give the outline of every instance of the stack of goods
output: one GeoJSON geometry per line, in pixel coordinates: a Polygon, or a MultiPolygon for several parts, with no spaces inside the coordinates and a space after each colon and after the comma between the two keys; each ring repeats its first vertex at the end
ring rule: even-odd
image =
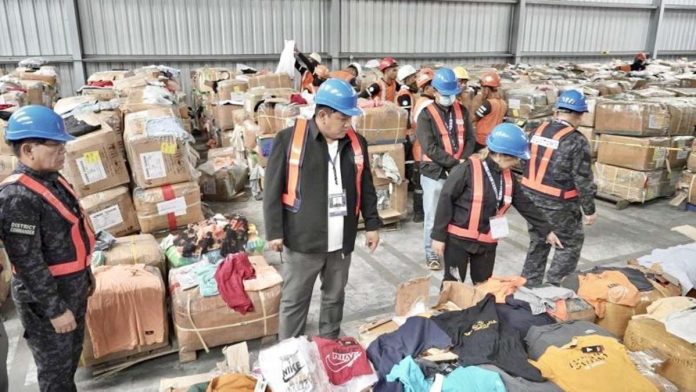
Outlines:
{"type": "MultiPolygon", "coordinates": [[[[22,106],[26,105],[27,103],[26,91],[19,80],[9,75],[7,75],[0,78],[0,103],[0,109],[3,112],[11,112],[22,106]]],[[[10,117],[5,115],[2,119],[6,121],[10,117]]]]}
{"type": "Polygon", "coordinates": [[[131,71],[121,70],[114,70],[112,71],[107,71],[97,72],[91,75],[87,80],[87,84],[78,91],[81,95],[88,95],[93,97],[100,101],[109,101],[117,97],[116,91],[114,89],[114,82],[134,75],[131,71]]]}
{"type": "MultiPolygon", "coordinates": [[[[234,80],[235,71],[227,68],[210,68],[206,67],[196,69],[191,72],[191,79],[194,117],[194,121],[198,124],[194,128],[201,130],[212,130],[214,118],[214,103],[218,101],[217,93],[217,89],[220,83],[230,80],[234,80]]],[[[232,100],[231,96],[219,100],[232,100]]]]}
{"type": "Polygon", "coordinates": [[[159,108],[127,114],[125,118],[124,133],[124,140],[135,186],[133,197],[140,227],[145,234],[164,229],[173,230],[177,227],[202,220],[202,213],[198,180],[199,173],[194,169],[198,156],[191,145],[193,137],[185,131],[180,120],[171,108],[159,108]]]}
{"type": "Polygon", "coordinates": [[[52,66],[46,65],[45,61],[41,59],[27,59],[20,62],[18,67],[10,74],[4,77],[5,80],[12,80],[19,83],[26,93],[24,101],[24,105],[42,105],[52,108],[59,95],[60,85],[56,68],[52,66]]]}
{"type": "Polygon", "coordinates": [[[508,106],[507,117],[515,121],[521,120],[525,121],[537,119],[544,120],[553,114],[554,106],[558,93],[558,89],[550,85],[525,85],[519,88],[506,89],[505,96],[508,106]]]}
{"type": "Polygon", "coordinates": [[[231,201],[239,195],[243,193],[248,180],[249,173],[247,164],[245,159],[238,157],[237,150],[233,147],[212,149],[208,151],[208,160],[197,168],[201,174],[199,181],[203,199],[214,201],[231,201]]]}
{"type": "Polygon", "coordinates": [[[154,236],[150,234],[141,234],[115,238],[101,232],[97,237],[96,251],[92,253],[91,264],[96,267],[99,266],[107,266],[129,264],[141,264],[158,268],[164,275],[165,269],[165,261],[164,254],[154,236]]]}
{"type": "Polygon", "coordinates": [[[679,199],[679,204],[685,200],[689,205],[696,205],[696,141],[694,141],[691,150],[687,159],[687,167],[682,173],[677,187],[678,189],[678,193],[675,199],[679,199]]]}
{"type": "Polygon", "coordinates": [[[9,118],[10,112],[4,112],[0,111],[0,182],[11,174],[17,166],[18,160],[13,151],[10,145],[7,144],[5,140],[5,128],[8,123],[4,119],[9,118]],[[3,116],[2,113],[7,113],[9,116],[3,116]]]}
{"type": "Polygon", "coordinates": [[[86,319],[86,329],[82,360],[83,366],[91,366],[110,361],[118,360],[141,352],[159,349],[169,345],[168,321],[165,301],[166,291],[161,271],[154,267],[141,264],[132,265],[112,265],[93,268],[96,287],[94,294],[89,298],[86,319]]]}
{"type": "Polygon", "coordinates": [[[602,101],[596,105],[595,131],[600,133],[598,157],[595,167],[596,181],[599,192],[633,202],[643,202],[660,197],[673,195],[678,180],[679,172],[668,167],[668,157],[672,142],[669,136],[671,115],[666,105],[656,102],[622,100],[620,101],[602,101]]]}

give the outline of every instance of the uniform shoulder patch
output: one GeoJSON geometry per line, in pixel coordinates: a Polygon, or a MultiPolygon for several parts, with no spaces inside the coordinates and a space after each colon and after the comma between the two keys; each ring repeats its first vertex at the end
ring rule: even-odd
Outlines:
{"type": "Polygon", "coordinates": [[[11,233],[31,236],[35,235],[36,227],[36,225],[32,225],[21,223],[16,222],[12,222],[10,226],[9,232],[11,233]]]}

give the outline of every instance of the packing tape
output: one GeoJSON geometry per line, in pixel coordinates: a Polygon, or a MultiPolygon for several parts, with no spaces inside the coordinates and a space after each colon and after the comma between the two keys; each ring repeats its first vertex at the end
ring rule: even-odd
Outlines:
{"type": "Polygon", "coordinates": [[[137,264],[137,249],[135,245],[135,238],[133,237],[131,237],[130,246],[133,263],[131,264],[137,264]]]}
{"type": "Polygon", "coordinates": [[[604,141],[597,139],[599,140],[591,141],[591,142],[608,144],[625,146],[638,148],[649,149],[658,149],[668,151],[691,151],[693,147],[674,148],[676,147],[653,146],[647,146],[639,144],[604,141]]]}
{"type": "MultiPolygon", "coordinates": [[[[196,334],[200,341],[206,353],[209,353],[209,349],[205,341],[200,333],[200,329],[196,327],[191,314],[191,298],[190,293],[187,293],[187,316],[189,320],[189,321],[194,328],[193,330],[196,334]]],[[[179,328],[179,326],[175,324],[176,327],[179,328]]]]}
{"type": "MultiPolygon", "coordinates": [[[[267,320],[271,319],[279,315],[277,311],[276,313],[271,314],[258,318],[237,323],[218,326],[213,327],[199,328],[195,327],[189,328],[182,327],[175,323],[173,324],[178,330],[186,332],[196,332],[196,333],[208,331],[212,331],[229,328],[243,326],[253,323],[262,321],[267,322],[267,320]]],[[[202,338],[200,335],[199,338],[202,342],[202,338]]],[[[267,333],[267,330],[263,331],[267,333]]]]}

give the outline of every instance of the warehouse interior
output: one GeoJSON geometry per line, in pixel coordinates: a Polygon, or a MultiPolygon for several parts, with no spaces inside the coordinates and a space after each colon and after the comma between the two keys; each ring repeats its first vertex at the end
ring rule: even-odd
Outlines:
{"type": "MultiPolygon", "coordinates": [[[[696,391],[696,336],[686,328],[696,315],[696,0],[0,0],[0,115],[0,179],[12,178],[21,162],[10,137],[12,114],[30,106],[48,107],[64,120],[66,132],[78,138],[65,144],[64,175],[98,240],[89,257],[96,284],[82,326],[87,333],[74,382],[78,391],[441,391],[584,391],[588,380],[598,380],[597,390],[696,391]],[[595,215],[576,205],[581,249],[575,269],[558,285],[549,281],[540,287],[567,290],[567,297],[540,298],[542,310],[510,304],[522,290],[537,289],[523,278],[534,226],[515,202],[505,216],[510,231],[497,242],[490,281],[447,282],[447,255],[432,269],[428,245],[424,250],[423,194],[421,165],[438,161],[411,150],[415,141],[423,144],[413,111],[426,90],[414,81],[424,75],[440,97],[435,80],[445,70],[456,76],[461,90],[456,101],[468,114],[458,121],[475,131],[484,126],[476,112],[483,107],[486,75],[496,74],[505,124],[513,124],[529,138],[532,158],[549,161],[559,142],[542,158],[533,139],[564,114],[564,94],[578,91],[586,105],[570,128],[583,135],[583,164],[591,171],[590,202],[579,184],[580,203],[592,203],[595,215]],[[294,268],[288,241],[277,252],[267,231],[292,213],[283,199],[280,216],[267,216],[274,155],[283,158],[283,177],[292,171],[291,151],[272,154],[284,131],[319,114],[321,86],[354,71],[346,80],[361,112],[349,124],[365,143],[371,185],[356,190],[375,193],[375,209],[381,220],[378,247],[372,252],[370,221],[362,209],[341,310],[340,339],[331,354],[338,359],[352,343],[359,358],[345,366],[352,372],[362,363],[368,370],[338,384],[319,339],[324,327],[322,278],[314,282],[303,338],[280,339],[287,280],[294,268]],[[470,314],[490,299],[498,310],[495,340],[479,356],[455,335],[446,346],[428,342],[433,337],[405,332],[415,318],[433,325],[449,313],[470,314]],[[544,343],[546,351],[533,356],[532,330],[552,335],[573,322],[592,327],[560,344],[544,343]],[[239,296],[230,300],[218,275],[222,265],[248,265],[248,277],[232,269],[239,296]],[[399,70],[395,100],[372,88],[384,85],[389,68],[399,70]],[[553,366],[570,358],[586,362],[572,376],[553,366]],[[503,306],[525,314],[522,327],[503,317],[503,306]],[[523,355],[523,365],[502,360],[505,348],[523,355]],[[411,339],[419,346],[396,352],[394,339],[411,339]],[[397,372],[413,365],[420,380],[397,372]],[[401,106],[399,87],[414,101],[401,106]],[[596,278],[602,295],[587,294],[596,278]],[[228,377],[247,384],[235,388],[228,377]],[[617,272],[625,284],[610,279],[617,272]]],[[[21,277],[3,243],[0,279],[0,313],[7,336],[7,390],[15,392],[54,390],[39,387],[39,373],[11,287],[21,277]]],[[[500,196],[489,171],[482,180],[505,209],[501,174],[500,196]]],[[[519,183],[529,176],[529,167],[520,163],[511,170],[519,183]]],[[[464,336],[488,329],[472,322],[464,336]]],[[[352,197],[344,175],[343,184],[343,204],[352,197]]],[[[490,144],[480,159],[499,153],[490,144]]],[[[448,168],[440,180],[446,184],[455,169],[448,168]]]]}

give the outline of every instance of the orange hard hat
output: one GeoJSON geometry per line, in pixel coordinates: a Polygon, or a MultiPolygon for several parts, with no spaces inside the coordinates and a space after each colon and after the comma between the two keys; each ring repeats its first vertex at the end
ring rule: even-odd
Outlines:
{"type": "Polygon", "coordinates": [[[423,68],[421,69],[420,69],[417,75],[416,83],[418,88],[423,88],[425,85],[433,80],[434,74],[433,70],[430,68],[423,68]]]}
{"type": "Polygon", "coordinates": [[[645,53],[643,52],[639,52],[635,57],[637,60],[646,61],[647,59],[647,57],[645,53]]]}
{"type": "Polygon", "coordinates": [[[398,66],[398,64],[396,60],[392,57],[385,57],[380,61],[379,66],[380,71],[384,72],[387,69],[393,67],[398,66]]]}
{"type": "Polygon", "coordinates": [[[481,75],[480,80],[480,85],[483,87],[489,87],[496,88],[500,87],[501,79],[497,72],[491,71],[490,72],[486,72],[481,75]]]}

